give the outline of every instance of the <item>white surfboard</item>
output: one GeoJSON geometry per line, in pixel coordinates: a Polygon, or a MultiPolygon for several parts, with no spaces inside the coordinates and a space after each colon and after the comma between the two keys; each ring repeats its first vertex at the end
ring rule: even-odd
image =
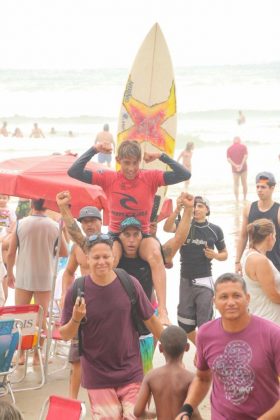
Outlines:
{"type": "MultiPolygon", "coordinates": [[[[159,25],[155,24],[147,35],[138,52],[131,70],[126,86],[121,107],[119,119],[117,142],[118,147],[123,140],[137,140],[141,144],[142,152],[149,151],[159,151],[164,152],[173,157],[174,153],[177,123],[175,86],[173,69],[171,60],[167,45],[159,25]]],[[[153,216],[157,215],[160,211],[167,189],[166,187],[162,187],[157,191],[156,200],[156,207],[153,211],[153,216]]],[[[168,170],[168,166],[158,160],[147,164],[143,161],[141,165],[142,168],[168,170]]]]}

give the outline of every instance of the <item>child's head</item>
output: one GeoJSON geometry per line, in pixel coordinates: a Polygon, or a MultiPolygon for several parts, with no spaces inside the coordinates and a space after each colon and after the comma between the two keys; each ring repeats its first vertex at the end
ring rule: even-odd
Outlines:
{"type": "Polygon", "coordinates": [[[116,160],[120,165],[125,178],[130,179],[134,179],[139,169],[141,160],[141,149],[140,144],[136,141],[131,141],[127,140],[127,141],[122,142],[118,149],[116,160]]]}
{"type": "Polygon", "coordinates": [[[0,208],[4,208],[6,207],[9,200],[9,196],[5,194],[0,194],[0,208]]]}
{"type": "Polygon", "coordinates": [[[160,350],[166,355],[173,359],[175,359],[183,355],[183,353],[189,349],[189,346],[186,332],[182,328],[177,326],[171,325],[164,329],[160,337],[160,350]]]}
{"type": "Polygon", "coordinates": [[[23,418],[19,410],[12,404],[7,401],[1,401],[0,404],[0,419],[19,420],[23,420],[23,418]]]}

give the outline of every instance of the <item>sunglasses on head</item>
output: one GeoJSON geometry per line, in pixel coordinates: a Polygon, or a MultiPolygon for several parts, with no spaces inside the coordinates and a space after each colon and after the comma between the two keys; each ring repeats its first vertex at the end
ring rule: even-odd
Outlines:
{"type": "Polygon", "coordinates": [[[110,235],[101,233],[102,234],[94,234],[89,237],[88,238],[88,242],[90,245],[94,243],[95,242],[106,242],[112,245],[113,241],[110,235]]]}

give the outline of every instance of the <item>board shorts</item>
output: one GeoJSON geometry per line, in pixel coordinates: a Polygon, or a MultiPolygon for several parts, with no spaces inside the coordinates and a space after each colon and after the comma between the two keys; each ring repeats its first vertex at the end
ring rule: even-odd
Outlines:
{"type": "Polygon", "coordinates": [[[98,153],[98,162],[101,163],[111,163],[112,159],[112,155],[110,154],[98,153]]]}
{"type": "Polygon", "coordinates": [[[180,278],[180,283],[179,302],[177,310],[177,317],[178,325],[184,329],[187,334],[193,331],[198,327],[207,322],[213,318],[213,298],[214,294],[213,289],[202,284],[200,285],[197,278],[194,284],[194,280],[180,278]]]}
{"type": "Polygon", "coordinates": [[[139,383],[132,383],[120,387],[100,389],[87,389],[91,407],[92,419],[108,420],[109,419],[120,420],[124,419],[129,420],[135,420],[136,418],[133,413],[135,404],[138,396],[141,384],[139,383]]]}
{"type": "MultiPolygon", "coordinates": [[[[140,349],[142,364],[144,375],[150,371],[153,367],[153,358],[155,347],[155,341],[152,333],[149,334],[145,335],[139,337],[140,349]]],[[[157,301],[155,300],[151,303],[155,310],[154,314],[158,317],[157,301]]]]}

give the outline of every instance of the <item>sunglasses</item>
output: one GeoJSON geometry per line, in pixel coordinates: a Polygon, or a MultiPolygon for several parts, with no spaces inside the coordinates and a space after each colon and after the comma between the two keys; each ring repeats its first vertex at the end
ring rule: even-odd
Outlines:
{"type": "Polygon", "coordinates": [[[89,237],[88,238],[87,240],[90,245],[91,245],[96,242],[103,242],[107,243],[111,245],[113,244],[113,241],[110,235],[108,234],[104,234],[100,233],[102,234],[94,234],[89,237]]]}

